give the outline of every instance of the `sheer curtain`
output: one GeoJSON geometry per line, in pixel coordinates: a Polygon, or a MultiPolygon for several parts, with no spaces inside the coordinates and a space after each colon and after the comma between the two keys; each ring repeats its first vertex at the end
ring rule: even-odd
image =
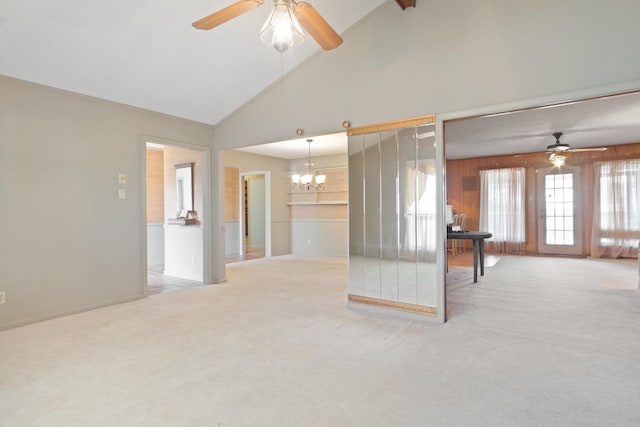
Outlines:
{"type": "Polygon", "coordinates": [[[493,234],[492,238],[487,240],[487,249],[493,251],[512,254],[524,254],[525,246],[525,168],[505,168],[503,169],[484,170],[480,172],[481,184],[480,209],[480,230],[489,232],[493,234]]]}
{"type": "Polygon", "coordinates": [[[431,159],[412,161],[406,163],[406,196],[407,204],[404,215],[406,220],[403,259],[425,261],[435,256],[436,242],[436,217],[435,194],[436,188],[435,161],[431,159]]]}
{"type": "Polygon", "coordinates": [[[640,236],[640,159],[599,162],[594,164],[594,212],[591,247],[591,256],[607,258],[629,257],[634,258],[638,257],[638,247],[640,236]]]}

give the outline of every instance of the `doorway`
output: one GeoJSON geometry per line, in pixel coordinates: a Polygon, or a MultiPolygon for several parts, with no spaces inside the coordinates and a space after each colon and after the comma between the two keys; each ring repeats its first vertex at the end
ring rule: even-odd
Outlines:
{"type": "Polygon", "coordinates": [[[537,170],[537,218],[538,240],[538,252],[542,254],[565,255],[583,255],[582,234],[580,205],[580,168],[576,166],[564,166],[560,168],[541,168],[537,170]]]}
{"type": "Polygon", "coordinates": [[[146,179],[143,194],[144,200],[144,261],[143,265],[145,289],[147,295],[207,284],[210,273],[208,239],[203,238],[208,234],[209,224],[208,220],[210,197],[206,190],[208,186],[206,177],[209,173],[209,152],[207,147],[202,147],[154,138],[143,138],[144,159],[143,166],[143,173],[146,179]]]}
{"type": "Polygon", "coordinates": [[[256,259],[270,256],[270,200],[269,187],[270,177],[268,171],[240,173],[239,210],[241,218],[239,231],[240,251],[240,260],[256,259]]]}

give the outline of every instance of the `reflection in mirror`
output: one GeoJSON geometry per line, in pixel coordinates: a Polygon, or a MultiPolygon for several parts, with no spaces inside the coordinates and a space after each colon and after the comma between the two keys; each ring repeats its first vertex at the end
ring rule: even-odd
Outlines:
{"type": "Polygon", "coordinates": [[[190,211],[193,211],[193,163],[175,164],[176,172],[176,183],[177,205],[177,218],[187,218],[190,211]]]}

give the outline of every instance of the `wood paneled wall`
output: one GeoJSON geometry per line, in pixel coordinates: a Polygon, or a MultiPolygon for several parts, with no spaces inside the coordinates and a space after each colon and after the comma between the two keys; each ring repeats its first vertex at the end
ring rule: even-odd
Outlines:
{"type": "Polygon", "coordinates": [[[164,152],[160,150],[147,149],[146,152],[146,211],[147,223],[164,223],[164,152]]]}
{"type": "MultiPolygon", "coordinates": [[[[479,224],[480,190],[480,171],[488,169],[522,167],[526,168],[526,214],[527,218],[526,239],[526,254],[537,254],[537,210],[536,169],[541,168],[548,168],[550,164],[547,153],[535,153],[515,156],[511,155],[495,157],[488,157],[454,160],[446,160],[446,177],[447,203],[453,205],[454,211],[466,214],[466,222],[465,229],[470,230],[478,230],[479,224]]],[[[583,214],[583,254],[590,255],[591,233],[593,214],[593,163],[598,161],[640,158],[640,143],[622,145],[608,146],[608,150],[603,152],[577,152],[568,154],[567,165],[581,166],[581,185],[582,191],[581,210],[583,214]]]]}
{"type": "Polygon", "coordinates": [[[239,213],[239,177],[240,171],[238,168],[234,167],[225,166],[225,214],[224,221],[239,221],[240,218],[239,213]]]}

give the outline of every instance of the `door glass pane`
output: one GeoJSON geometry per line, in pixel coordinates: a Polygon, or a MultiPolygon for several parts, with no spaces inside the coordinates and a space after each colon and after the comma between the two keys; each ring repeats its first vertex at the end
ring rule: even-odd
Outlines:
{"type": "Polygon", "coordinates": [[[545,175],[546,215],[546,244],[551,245],[574,245],[575,240],[574,233],[574,209],[573,202],[574,198],[573,177],[573,173],[560,173],[545,175]]]}

